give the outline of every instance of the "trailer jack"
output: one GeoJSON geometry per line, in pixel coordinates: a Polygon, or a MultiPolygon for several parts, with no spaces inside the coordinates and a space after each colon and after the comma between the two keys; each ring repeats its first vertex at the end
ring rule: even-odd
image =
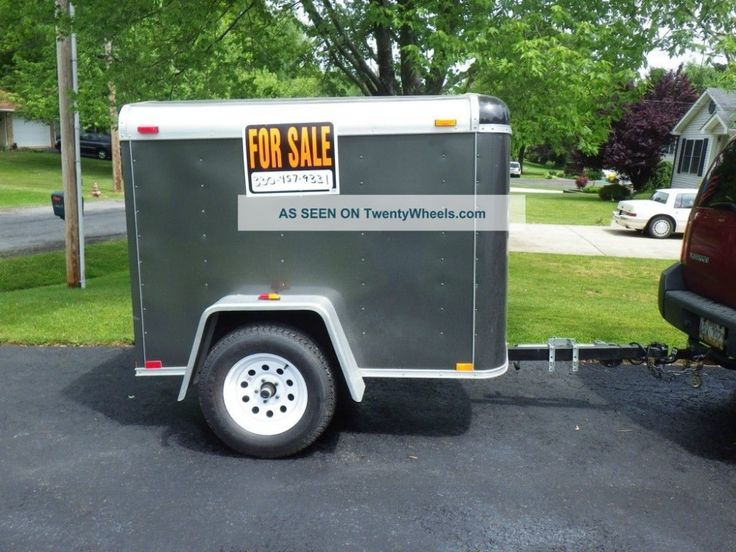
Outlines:
{"type": "Polygon", "coordinates": [[[681,376],[689,376],[689,384],[694,388],[699,388],[702,384],[702,371],[706,356],[689,349],[669,348],[666,344],[654,342],[645,347],[637,343],[622,345],[597,341],[591,344],[579,344],[572,338],[551,337],[546,344],[521,344],[507,348],[509,359],[518,371],[521,367],[521,361],[547,361],[550,374],[555,371],[557,361],[571,361],[571,373],[579,372],[580,363],[586,361],[596,361],[607,367],[617,367],[625,361],[634,365],[645,365],[652,376],[663,381],[671,381],[681,376]],[[674,367],[679,360],[684,362],[674,367]]]}

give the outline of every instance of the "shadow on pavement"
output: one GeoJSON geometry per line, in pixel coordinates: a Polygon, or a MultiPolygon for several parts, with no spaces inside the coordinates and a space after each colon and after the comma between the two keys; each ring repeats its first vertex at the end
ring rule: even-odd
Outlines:
{"type": "MultiPolygon", "coordinates": [[[[200,410],[195,388],[191,388],[183,403],[176,400],[181,381],[180,377],[135,377],[131,368],[134,364],[132,350],[126,350],[86,372],[66,387],[63,392],[64,396],[95,411],[124,426],[159,426],[163,428],[160,438],[162,447],[177,445],[194,451],[233,457],[239,456],[221,443],[209,428],[200,410]]],[[[347,399],[340,402],[332,424],[316,444],[302,454],[308,456],[316,452],[333,452],[342,432],[401,435],[445,436],[460,435],[468,429],[471,419],[471,403],[462,386],[457,381],[419,380],[369,380],[366,395],[363,402],[359,404],[347,399]]]]}
{"type": "Polygon", "coordinates": [[[668,382],[652,378],[645,369],[625,366],[618,369],[598,368],[580,371],[580,377],[590,389],[607,401],[610,407],[620,412],[640,426],[656,433],[682,447],[694,455],[731,464],[736,464],[736,372],[720,368],[706,369],[702,389],[693,389],[681,378],[668,382]]]}

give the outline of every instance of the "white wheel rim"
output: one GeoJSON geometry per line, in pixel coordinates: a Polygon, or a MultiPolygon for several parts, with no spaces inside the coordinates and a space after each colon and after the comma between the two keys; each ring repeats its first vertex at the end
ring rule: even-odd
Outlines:
{"type": "Polygon", "coordinates": [[[655,234],[661,236],[666,234],[669,230],[670,224],[666,221],[661,219],[656,221],[653,227],[655,234]]]}
{"type": "Polygon", "coordinates": [[[294,427],[302,418],[306,409],[308,398],[306,382],[299,370],[283,357],[265,352],[246,356],[231,367],[225,379],[223,386],[223,397],[227,412],[235,422],[245,430],[258,435],[277,435],[294,427]]]}

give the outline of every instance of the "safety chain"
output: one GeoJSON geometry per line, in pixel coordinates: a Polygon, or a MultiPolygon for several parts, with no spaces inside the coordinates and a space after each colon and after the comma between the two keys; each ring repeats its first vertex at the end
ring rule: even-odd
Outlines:
{"type": "MultiPolygon", "coordinates": [[[[704,365],[705,355],[702,354],[694,355],[686,359],[683,366],[677,369],[667,369],[666,366],[671,365],[678,360],[678,349],[673,347],[669,355],[659,358],[653,354],[653,350],[661,350],[662,344],[656,343],[651,343],[646,349],[642,348],[644,352],[643,359],[647,368],[653,377],[665,381],[670,382],[681,376],[689,376],[689,385],[696,389],[701,387],[703,382],[702,377],[702,370],[704,365]]],[[[632,362],[639,365],[642,362],[632,362]]],[[[639,345],[633,342],[632,345],[639,345]]]]}

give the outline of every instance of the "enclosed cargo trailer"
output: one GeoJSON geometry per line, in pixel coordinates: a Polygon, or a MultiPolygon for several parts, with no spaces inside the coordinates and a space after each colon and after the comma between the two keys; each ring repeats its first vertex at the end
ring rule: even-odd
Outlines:
{"type": "Polygon", "coordinates": [[[124,106],[119,117],[125,188],[137,375],[183,377],[179,400],[183,399],[191,383],[198,383],[201,407],[211,427],[230,447],[258,457],[292,454],[313,442],[330,422],[341,381],[354,401],[362,400],[366,378],[492,378],[503,374],[509,366],[506,341],[507,233],[504,220],[491,228],[473,223],[459,231],[431,224],[402,228],[397,220],[375,229],[357,230],[349,225],[294,226],[288,218],[306,204],[318,220],[337,199],[353,206],[392,196],[430,202],[434,198],[468,200],[476,206],[481,198],[508,197],[510,129],[507,106],[495,98],[472,94],[452,97],[376,98],[258,101],[152,102],[124,106]],[[262,227],[254,222],[266,207],[281,206],[284,219],[262,227]]]}

